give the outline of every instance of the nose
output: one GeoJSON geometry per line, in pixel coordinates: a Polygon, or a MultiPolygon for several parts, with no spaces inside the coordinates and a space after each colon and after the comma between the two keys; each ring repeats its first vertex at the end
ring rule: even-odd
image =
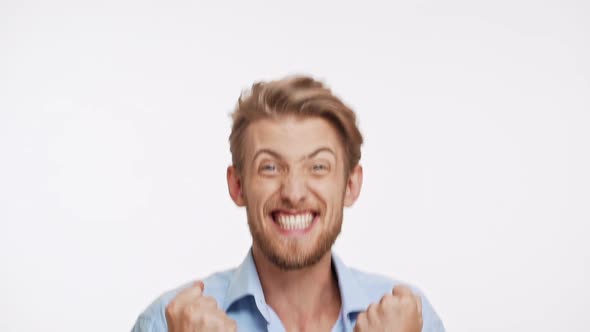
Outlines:
{"type": "Polygon", "coordinates": [[[284,177],[282,182],[281,189],[281,193],[282,199],[290,204],[291,206],[296,207],[304,201],[307,194],[307,188],[306,181],[304,176],[299,176],[293,173],[290,173],[284,177]]]}

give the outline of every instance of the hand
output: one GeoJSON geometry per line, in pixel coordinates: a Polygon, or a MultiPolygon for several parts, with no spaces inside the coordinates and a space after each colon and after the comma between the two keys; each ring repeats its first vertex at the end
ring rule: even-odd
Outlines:
{"type": "Polygon", "coordinates": [[[190,287],[180,292],[167,306],[165,312],[169,332],[211,332],[215,331],[222,332],[230,331],[234,332],[237,331],[237,325],[235,321],[228,317],[224,311],[218,308],[215,298],[203,295],[204,284],[200,280],[190,287]]]}
{"type": "Polygon", "coordinates": [[[378,304],[371,304],[366,311],[359,314],[355,325],[354,332],[384,331],[391,332],[420,332],[422,328],[422,309],[421,300],[419,296],[413,294],[409,288],[399,285],[393,288],[392,294],[385,294],[378,304]]]}

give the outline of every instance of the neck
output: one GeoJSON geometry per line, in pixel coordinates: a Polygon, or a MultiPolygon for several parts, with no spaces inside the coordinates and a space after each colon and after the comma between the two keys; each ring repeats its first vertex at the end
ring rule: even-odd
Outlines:
{"type": "Polygon", "coordinates": [[[287,331],[330,330],[338,318],[340,312],[341,300],[336,276],[332,269],[331,252],[326,253],[319,262],[311,266],[300,269],[284,271],[267,259],[257,247],[253,246],[253,256],[267,304],[276,312],[287,331]]]}

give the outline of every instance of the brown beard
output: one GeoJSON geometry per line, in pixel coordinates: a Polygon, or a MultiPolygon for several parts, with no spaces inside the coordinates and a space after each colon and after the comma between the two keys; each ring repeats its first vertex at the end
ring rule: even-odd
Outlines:
{"type": "Polygon", "coordinates": [[[314,265],[320,261],[331,249],[341,231],[342,221],[342,211],[336,216],[337,220],[334,226],[321,234],[315,245],[309,253],[298,253],[298,243],[293,240],[286,243],[285,248],[281,249],[277,248],[276,242],[271,241],[267,241],[267,237],[257,223],[253,222],[255,218],[250,215],[250,211],[247,209],[249,229],[254,243],[258,246],[265,257],[276,266],[285,271],[300,269],[314,265]]]}

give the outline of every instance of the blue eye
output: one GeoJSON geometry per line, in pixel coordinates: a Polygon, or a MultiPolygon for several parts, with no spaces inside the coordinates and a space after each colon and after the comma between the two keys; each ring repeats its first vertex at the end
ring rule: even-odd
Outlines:
{"type": "Polygon", "coordinates": [[[277,172],[278,168],[276,164],[264,164],[260,166],[259,171],[263,173],[270,174],[277,172]]]}
{"type": "Polygon", "coordinates": [[[323,164],[315,164],[312,166],[312,170],[315,172],[324,172],[328,170],[328,169],[327,165],[323,164]]]}

